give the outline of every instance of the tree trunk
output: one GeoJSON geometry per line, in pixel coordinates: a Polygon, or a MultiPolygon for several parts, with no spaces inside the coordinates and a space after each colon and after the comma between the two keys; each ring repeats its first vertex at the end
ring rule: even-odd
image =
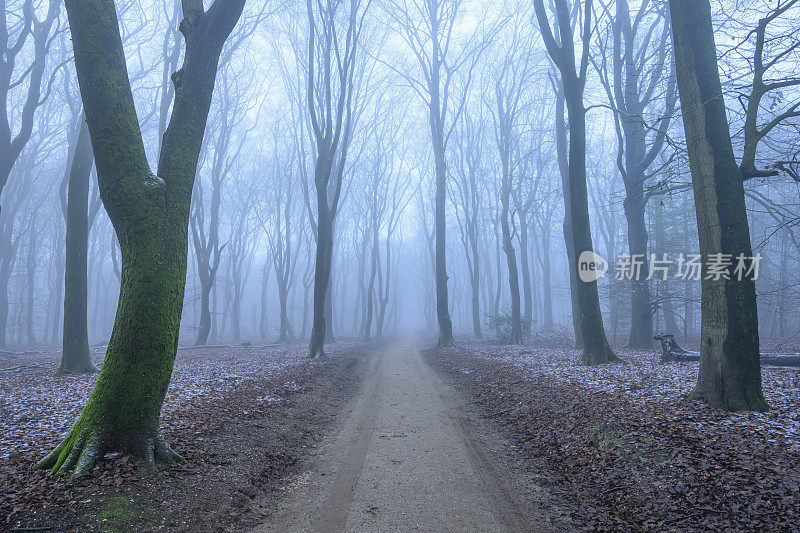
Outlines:
{"type": "MultiPolygon", "coordinates": [[[[577,275],[581,255],[588,252],[593,254],[593,247],[589,220],[586,163],[586,134],[585,111],[581,94],[577,86],[565,81],[564,86],[565,98],[568,110],[569,130],[569,182],[570,216],[572,228],[572,241],[574,245],[574,262],[570,265],[577,275]]],[[[608,343],[604,329],[596,280],[589,281],[577,280],[577,288],[583,346],[583,362],[592,365],[619,360],[608,343]]]]}
{"type": "Polygon", "coordinates": [[[553,318],[552,291],[551,274],[550,247],[550,227],[547,225],[542,227],[541,243],[542,251],[540,262],[542,266],[543,312],[542,332],[550,332],[554,329],[553,318]]]}
{"type": "Polygon", "coordinates": [[[269,270],[269,261],[265,261],[265,263],[262,275],[262,286],[260,302],[260,311],[259,330],[261,340],[266,340],[268,336],[268,292],[269,270]]]}
{"type": "Polygon", "coordinates": [[[62,342],[62,356],[58,374],[71,373],[98,372],[91,360],[88,341],[87,306],[87,280],[88,228],[88,205],[89,183],[93,161],[93,157],[88,127],[85,120],[81,120],[80,131],[69,174],[67,208],[66,251],[64,309],[64,322],[62,342]]]}
{"type": "Polygon", "coordinates": [[[521,344],[522,340],[521,313],[519,282],[519,278],[516,259],[516,253],[513,245],[510,228],[509,215],[510,192],[511,188],[509,162],[507,156],[503,160],[503,173],[501,197],[501,216],[502,248],[506,257],[511,303],[511,326],[509,344],[521,344]]]}
{"type": "Polygon", "coordinates": [[[280,312],[280,323],[279,336],[276,342],[280,343],[285,342],[290,342],[294,340],[294,333],[288,315],[288,281],[280,272],[276,270],[277,274],[280,312]]]}
{"type": "Polygon", "coordinates": [[[331,228],[331,235],[328,254],[328,280],[324,306],[325,324],[325,330],[324,343],[331,343],[335,342],[334,329],[333,298],[332,267],[333,241],[333,228],[331,228]]]}
{"type": "Polygon", "coordinates": [[[208,341],[209,335],[211,331],[211,326],[210,297],[213,284],[206,282],[203,274],[199,271],[199,276],[201,280],[200,318],[197,335],[195,342],[195,346],[204,346],[208,341]]]}
{"type": "MultiPolygon", "coordinates": [[[[561,177],[565,212],[563,226],[563,233],[569,266],[577,264],[573,239],[572,216],[572,204],[570,196],[570,179],[567,132],[565,121],[566,115],[564,91],[563,87],[557,90],[556,99],[556,141],[558,164],[561,177]]],[[[575,340],[575,348],[583,349],[583,340],[580,309],[578,298],[578,278],[576,268],[569,267],[570,299],[572,314],[573,329],[575,340]]]]}
{"type": "Polygon", "coordinates": [[[34,467],[51,469],[55,472],[74,469],[77,476],[90,472],[97,458],[110,451],[129,453],[149,470],[155,469],[155,461],[175,462],[180,457],[167,446],[159,430],[160,410],[168,388],[177,349],[187,267],[189,211],[194,180],[222,46],[241,15],[245,0],[216,0],[207,11],[195,3],[184,2],[184,19],[180,26],[187,43],[183,67],[172,77],[177,89],[173,113],[164,138],[156,177],[149,169],[133,99],[113,0],[66,0],[66,4],[73,43],[76,68],[98,172],[101,196],[118,237],[122,258],[121,284],[117,311],[105,361],[92,394],[73,428],[54,450],[34,467]]]}
{"type": "Polygon", "coordinates": [[[533,319],[533,310],[534,306],[532,285],[529,256],[528,226],[529,222],[526,211],[520,210],[520,234],[519,238],[520,242],[520,267],[522,271],[523,301],[522,337],[525,338],[530,337],[532,329],[533,319]]]}
{"type": "Polygon", "coordinates": [[[631,288],[631,328],[627,346],[633,348],[647,349],[652,348],[653,325],[652,321],[653,309],[649,286],[648,278],[649,263],[647,255],[648,236],[645,221],[645,208],[646,204],[642,190],[637,194],[627,194],[624,204],[624,208],[627,221],[629,251],[631,258],[636,257],[642,260],[640,275],[630,280],[631,288]]]}
{"type": "Polygon", "coordinates": [[[435,70],[434,77],[429,84],[431,90],[430,109],[430,122],[435,168],[436,189],[435,194],[435,271],[436,309],[439,332],[437,347],[445,347],[454,345],[452,322],[449,311],[448,280],[446,261],[446,218],[447,176],[444,131],[440,106],[439,71],[438,65],[435,70]]]}
{"type": "Polygon", "coordinates": [[[28,235],[29,239],[26,261],[26,311],[25,322],[27,342],[29,346],[36,346],[34,326],[34,294],[35,282],[36,260],[37,241],[36,216],[36,210],[34,210],[30,220],[30,227],[28,235]]]}
{"type": "MultiPolygon", "coordinates": [[[[317,239],[313,299],[313,318],[311,336],[309,348],[309,358],[316,358],[323,357],[326,332],[326,297],[329,291],[331,249],[332,243],[332,230],[326,190],[324,186],[317,186],[317,239]]],[[[317,175],[321,171],[320,166],[326,164],[321,158],[317,163],[317,175]]]]}
{"type": "Polygon", "coordinates": [[[473,327],[473,332],[476,339],[483,339],[480,314],[480,279],[477,259],[478,261],[477,249],[473,248],[473,261],[474,275],[471,281],[471,312],[473,327]]]}
{"type": "Polygon", "coordinates": [[[366,292],[365,301],[366,308],[365,317],[363,337],[364,341],[369,341],[371,337],[371,333],[374,311],[374,294],[375,280],[377,272],[377,265],[379,249],[378,240],[378,228],[374,226],[377,222],[373,219],[373,226],[372,231],[373,235],[371,251],[370,270],[369,279],[366,292]]]}
{"type": "MultiPolygon", "coordinates": [[[[657,281],[660,289],[659,293],[661,304],[662,315],[664,319],[664,326],[667,334],[677,335],[679,330],[676,319],[676,317],[669,286],[669,278],[657,281]]],[[[660,202],[656,205],[654,227],[655,227],[655,246],[658,257],[662,257],[667,252],[666,245],[666,223],[663,203],[660,202]]]]}
{"type": "MultiPolygon", "coordinates": [[[[670,0],[677,77],[692,177],[701,253],[706,263],[713,254],[730,254],[734,262],[738,256],[751,257],[752,253],[741,173],[735,162],[720,82],[709,0],[670,0]]],[[[698,381],[692,395],[725,410],[768,410],[762,391],[760,364],[758,322],[754,279],[751,274],[738,279],[732,268],[728,268],[729,279],[713,280],[704,262],[702,288],[701,360],[698,381]]]]}

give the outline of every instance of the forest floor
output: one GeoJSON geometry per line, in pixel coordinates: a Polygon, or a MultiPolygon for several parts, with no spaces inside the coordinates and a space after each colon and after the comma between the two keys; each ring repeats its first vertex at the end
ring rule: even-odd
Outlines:
{"type": "MultiPolygon", "coordinates": [[[[60,441],[75,420],[92,389],[97,375],[55,377],[59,354],[36,352],[2,356],[0,378],[0,531],[241,531],[264,520],[254,507],[277,500],[282,479],[296,470],[333,422],[341,407],[359,388],[369,351],[362,343],[341,342],[331,346],[325,359],[312,361],[305,358],[306,345],[258,347],[215,347],[179,350],[160,424],[167,440],[188,462],[149,476],[135,469],[127,456],[109,455],[99,462],[91,475],[71,483],[68,477],[30,470],[31,465],[60,441]]],[[[93,356],[96,364],[102,363],[102,350],[93,356]]]]}
{"type": "Polygon", "coordinates": [[[554,491],[572,509],[571,518],[585,530],[602,531],[793,531],[800,522],[800,369],[762,366],[765,397],[772,408],[768,413],[726,413],[687,398],[697,378],[698,363],[660,363],[657,352],[619,350],[623,362],[592,368],[580,365],[580,352],[563,345],[499,346],[486,343],[461,343],[458,347],[426,351],[426,359],[461,394],[481,410],[484,417],[495,422],[499,432],[511,442],[520,467],[541,474],[541,485],[554,491]]]}
{"type": "Polygon", "coordinates": [[[344,342],[329,346],[330,357],[315,362],[304,359],[305,345],[180,349],[161,421],[168,441],[189,463],[148,476],[137,471],[126,456],[109,455],[100,462],[90,476],[77,481],[29,468],[66,433],[92,389],[96,376],[54,377],[59,357],[51,352],[0,356],[0,530],[35,531],[477,531],[592,531],[792,530],[800,520],[800,369],[763,367],[764,392],[772,408],[768,413],[724,413],[686,398],[696,379],[698,363],[659,363],[656,351],[620,351],[623,362],[590,369],[580,364],[580,352],[554,342],[512,347],[462,341],[454,348],[421,351],[416,340],[379,344],[344,342]]]}
{"type": "Polygon", "coordinates": [[[414,342],[399,342],[380,351],[372,358],[359,397],[343,412],[336,434],[324,442],[311,466],[287,487],[287,497],[268,521],[253,531],[259,533],[307,532],[486,531],[570,531],[576,529],[569,518],[569,510],[548,490],[541,488],[536,476],[509,461],[511,445],[477,414],[464,398],[443,382],[423,359],[414,342]]]}

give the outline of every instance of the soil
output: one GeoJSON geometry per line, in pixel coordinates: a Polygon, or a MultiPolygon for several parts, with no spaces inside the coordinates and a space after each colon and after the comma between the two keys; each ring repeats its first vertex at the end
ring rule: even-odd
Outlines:
{"type": "Polygon", "coordinates": [[[656,354],[623,353],[623,363],[590,368],[580,365],[580,353],[569,348],[537,345],[509,347],[472,342],[454,348],[421,350],[419,341],[408,339],[385,344],[334,343],[320,362],[303,359],[304,347],[210,348],[180,353],[161,423],[168,441],[189,461],[185,465],[144,477],[125,456],[108,455],[87,478],[72,482],[67,477],[29,471],[33,461],[58,439],[64,412],[47,413],[46,402],[78,409],[70,394],[86,397],[94,378],[51,378],[56,361],[41,355],[32,365],[18,356],[19,368],[0,377],[0,426],[14,430],[0,437],[0,527],[20,531],[251,531],[255,533],[305,531],[671,531],[794,531],[800,515],[800,471],[795,414],[800,376],[796,369],[776,369],[765,372],[765,393],[775,408],[769,413],[724,413],[684,397],[696,373],[696,363],[658,365],[656,354]]]}
{"type": "Polygon", "coordinates": [[[326,531],[568,531],[576,529],[569,518],[569,510],[537,478],[537,474],[518,468],[511,443],[480,418],[463,397],[442,381],[423,360],[417,347],[412,342],[401,342],[388,347],[372,358],[360,394],[343,413],[336,434],[322,443],[313,462],[286,487],[287,497],[268,521],[253,530],[257,532],[326,531]]]}
{"type": "MultiPolygon", "coordinates": [[[[175,430],[167,433],[169,441],[189,462],[179,468],[163,469],[153,475],[146,475],[131,466],[127,457],[107,456],[87,478],[71,482],[64,476],[54,477],[48,473],[28,471],[33,457],[0,466],[4,476],[3,503],[12,501],[13,509],[3,504],[0,530],[19,531],[243,531],[262,521],[278,499],[282,480],[301,469],[305,459],[330,428],[340,409],[358,390],[371,350],[360,344],[331,350],[332,355],[318,362],[293,365],[270,376],[269,380],[236,388],[216,402],[220,408],[218,414],[199,426],[213,429],[200,431],[175,430]],[[252,409],[261,394],[281,388],[281,400],[271,404],[267,410],[252,409]],[[36,484],[49,488],[44,496],[35,492],[36,484]],[[290,391],[280,387],[289,380],[290,391]]],[[[187,412],[184,417],[204,418],[208,414],[187,412]]]]}

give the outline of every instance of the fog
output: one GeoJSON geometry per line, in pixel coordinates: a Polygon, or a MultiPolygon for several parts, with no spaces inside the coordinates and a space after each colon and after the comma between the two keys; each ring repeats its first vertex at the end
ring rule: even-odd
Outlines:
{"type": "MultiPolygon", "coordinates": [[[[330,25],[317,18],[313,76],[309,84],[309,18],[305,2],[249,2],[222,51],[192,194],[180,344],[270,343],[311,337],[319,218],[315,171],[327,125],[342,138],[324,154],[334,169],[325,189],[333,216],[330,284],[325,305],[329,337],[371,337],[412,332],[437,333],[435,204],[437,171],[445,177],[444,216],[447,301],[455,335],[503,337],[514,310],[508,265],[514,265],[524,338],[555,335],[574,337],[563,191],[566,153],[560,152],[557,122],[565,123],[560,74],[547,51],[531,2],[361,0],[341,4],[330,25]],[[429,40],[434,18],[446,29],[437,33],[438,49],[429,40]],[[431,76],[439,76],[437,99],[431,98],[431,76]]],[[[635,305],[636,284],[616,277],[625,254],[666,254],[671,260],[700,251],[666,1],[630,1],[628,29],[620,30],[623,15],[614,2],[596,2],[585,71],[586,160],[591,243],[610,268],[598,281],[599,300],[608,340],[614,345],[629,341],[633,318],[653,321],[648,334],[673,333],[684,342],[696,342],[700,333],[700,281],[676,277],[674,264],[666,280],[656,275],[640,288],[648,295],[635,305]],[[615,55],[628,48],[630,62],[615,73],[615,55]],[[629,239],[636,203],[641,211],[637,237],[629,239]],[[616,86],[635,77],[633,86],[616,86]]],[[[5,0],[2,11],[0,89],[6,101],[0,123],[0,205],[0,344],[16,348],[60,346],[63,330],[67,187],[83,114],[66,14],[58,1],[5,0]]],[[[798,336],[797,290],[798,120],[798,8],[793,6],[767,25],[764,81],[777,84],[756,105],[758,128],[770,125],[749,162],[744,160],[748,99],[753,87],[756,24],[776,2],[724,0],[712,2],[719,67],[736,162],[764,171],[744,182],[752,251],[762,257],[756,281],[761,341],[786,342],[798,336]]],[[[155,169],[175,93],[170,76],[182,65],[181,2],[116,1],[130,81],[147,158],[155,169]]],[[[115,321],[121,272],[120,249],[92,170],[88,193],[87,302],[88,339],[93,344],[107,343],[115,321]]],[[[574,56],[584,56],[577,28],[574,56]]]]}

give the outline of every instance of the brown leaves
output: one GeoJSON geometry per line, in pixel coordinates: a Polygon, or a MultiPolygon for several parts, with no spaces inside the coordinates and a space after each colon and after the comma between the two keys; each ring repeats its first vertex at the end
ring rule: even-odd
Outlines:
{"type": "Polygon", "coordinates": [[[531,465],[546,464],[555,487],[565,491],[577,510],[575,517],[588,531],[652,530],[665,531],[706,530],[784,530],[800,516],[800,457],[790,447],[799,441],[796,426],[800,418],[800,375],[797,369],[764,369],[765,394],[777,409],[769,413],[725,413],[685,398],[696,378],[697,363],[659,365],[655,354],[622,352],[624,363],[591,368],[578,364],[580,353],[567,349],[531,349],[521,355],[518,348],[474,344],[458,349],[432,351],[431,359],[457,379],[494,420],[500,421],[512,432],[531,465]]]}
{"type": "MultiPolygon", "coordinates": [[[[25,517],[25,526],[48,513],[59,513],[59,519],[74,517],[96,504],[96,495],[125,490],[140,478],[136,465],[129,456],[111,453],[99,462],[91,476],[71,483],[68,476],[54,476],[42,471],[32,471],[30,467],[58,442],[74,422],[94,385],[97,375],[55,377],[53,373],[58,364],[58,353],[32,353],[23,356],[39,366],[24,372],[0,373],[0,529],[18,524],[20,517],[25,517]]],[[[162,412],[161,426],[167,441],[188,461],[188,465],[161,471],[165,477],[191,476],[203,469],[226,465],[230,460],[208,449],[207,443],[213,433],[231,422],[260,419],[270,410],[303,390],[302,386],[323,363],[305,359],[305,345],[287,345],[264,348],[210,348],[179,350],[171,383],[162,412]]],[[[342,343],[331,354],[349,349],[347,343],[342,343]]],[[[278,475],[278,466],[267,463],[278,475]]],[[[102,362],[96,355],[95,364],[102,362]]]]}

